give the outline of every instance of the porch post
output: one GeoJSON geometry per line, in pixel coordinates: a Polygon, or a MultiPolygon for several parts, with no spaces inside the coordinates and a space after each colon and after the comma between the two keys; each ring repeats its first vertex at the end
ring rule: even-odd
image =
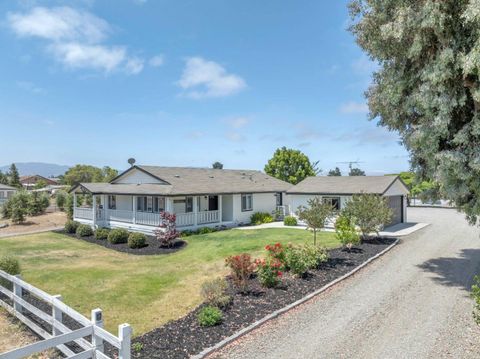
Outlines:
{"type": "Polygon", "coordinates": [[[107,221],[109,219],[108,214],[108,195],[103,194],[103,203],[104,217],[104,221],[107,221]]]}
{"type": "Polygon", "coordinates": [[[223,216],[223,208],[222,199],[222,195],[219,195],[218,198],[218,213],[220,226],[222,224],[223,216]]]}
{"type": "Polygon", "coordinates": [[[136,196],[132,196],[132,204],[133,220],[133,224],[136,224],[136,219],[137,203],[137,198],[136,196]]]}
{"type": "Polygon", "coordinates": [[[92,215],[93,219],[92,220],[93,224],[93,228],[97,227],[96,226],[96,198],[97,200],[96,195],[92,195],[93,199],[92,204],[92,215]]]}
{"type": "Polygon", "coordinates": [[[73,216],[75,219],[76,215],[77,201],[76,195],[76,192],[74,192],[73,195],[73,216]]]}
{"type": "Polygon", "coordinates": [[[193,204],[194,222],[194,226],[197,227],[198,223],[198,196],[193,196],[193,204]]]}

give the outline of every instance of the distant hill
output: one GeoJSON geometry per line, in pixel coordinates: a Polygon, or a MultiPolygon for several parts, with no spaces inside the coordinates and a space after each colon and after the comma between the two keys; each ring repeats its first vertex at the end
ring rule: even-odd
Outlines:
{"type": "MultiPolygon", "coordinates": [[[[63,175],[69,168],[69,166],[48,163],[32,162],[26,162],[22,163],[15,163],[19,172],[20,176],[26,175],[30,175],[37,174],[46,177],[56,176],[63,175]]],[[[4,173],[8,171],[11,164],[0,167],[0,171],[4,173]]]]}

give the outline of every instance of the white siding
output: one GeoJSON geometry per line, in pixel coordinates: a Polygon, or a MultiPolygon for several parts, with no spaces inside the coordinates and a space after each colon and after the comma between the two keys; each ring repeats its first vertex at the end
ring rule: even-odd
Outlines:
{"type": "MultiPolygon", "coordinates": [[[[308,201],[313,198],[318,197],[322,198],[324,196],[318,195],[307,195],[296,194],[292,195],[286,195],[286,204],[290,205],[290,210],[293,215],[297,212],[299,206],[303,206],[308,207],[308,201]]],[[[344,208],[346,204],[351,198],[351,196],[337,195],[328,195],[327,197],[340,197],[340,209],[344,208]]]]}
{"type": "Polygon", "coordinates": [[[234,195],[223,195],[222,198],[222,221],[233,221],[233,203],[234,203],[233,199],[234,195]]]}
{"type": "Polygon", "coordinates": [[[242,212],[241,207],[241,195],[239,194],[233,195],[233,220],[238,223],[250,223],[250,217],[253,213],[258,212],[262,212],[273,213],[276,208],[276,200],[275,193],[253,193],[253,210],[249,211],[242,212]]]}
{"type": "Polygon", "coordinates": [[[127,210],[131,211],[133,210],[132,205],[132,196],[125,196],[117,195],[116,198],[116,209],[119,210],[127,210]]]}
{"type": "Polygon", "coordinates": [[[409,192],[407,188],[403,185],[399,179],[397,179],[385,193],[384,195],[387,196],[398,196],[402,195],[404,196],[408,195],[409,192]]]}
{"type": "Polygon", "coordinates": [[[149,175],[148,174],[137,169],[133,169],[115,181],[114,183],[136,184],[141,184],[148,183],[146,184],[158,183],[162,183],[162,182],[155,178],[149,175]]]}

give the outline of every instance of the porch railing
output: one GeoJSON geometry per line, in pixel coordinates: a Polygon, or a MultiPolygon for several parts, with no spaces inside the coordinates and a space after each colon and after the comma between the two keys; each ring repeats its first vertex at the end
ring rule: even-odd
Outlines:
{"type": "Polygon", "coordinates": [[[93,218],[93,212],[92,208],[89,208],[77,207],[75,208],[74,209],[74,217],[76,218],[92,220],[93,218]]]}
{"type": "Polygon", "coordinates": [[[179,227],[191,226],[195,224],[195,213],[191,212],[193,213],[180,213],[176,214],[176,225],[179,227]]]}
{"type": "Polygon", "coordinates": [[[153,226],[158,226],[160,223],[160,214],[158,213],[138,212],[136,212],[136,223],[139,224],[153,226]]]}
{"type": "Polygon", "coordinates": [[[108,209],[106,212],[105,220],[122,222],[133,223],[133,211],[125,210],[120,210],[108,209]]]}
{"type": "Polygon", "coordinates": [[[218,210],[216,211],[208,211],[198,212],[198,224],[203,224],[219,222],[219,212],[218,210]]]}

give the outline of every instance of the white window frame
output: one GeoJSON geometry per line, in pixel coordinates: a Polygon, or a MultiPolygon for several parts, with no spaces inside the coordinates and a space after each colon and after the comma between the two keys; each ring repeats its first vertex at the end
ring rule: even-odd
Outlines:
{"type": "Polygon", "coordinates": [[[251,194],[242,194],[241,197],[241,211],[244,212],[253,211],[253,194],[249,193],[251,194]]]}
{"type": "Polygon", "coordinates": [[[116,195],[108,195],[108,209],[115,210],[116,210],[116,195]]]}
{"type": "Polygon", "coordinates": [[[333,200],[337,200],[338,206],[339,207],[334,210],[340,210],[341,208],[341,199],[340,197],[332,196],[327,196],[322,198],[323,203],[328,203],[332,205],[333,207],[333,200]]]}

